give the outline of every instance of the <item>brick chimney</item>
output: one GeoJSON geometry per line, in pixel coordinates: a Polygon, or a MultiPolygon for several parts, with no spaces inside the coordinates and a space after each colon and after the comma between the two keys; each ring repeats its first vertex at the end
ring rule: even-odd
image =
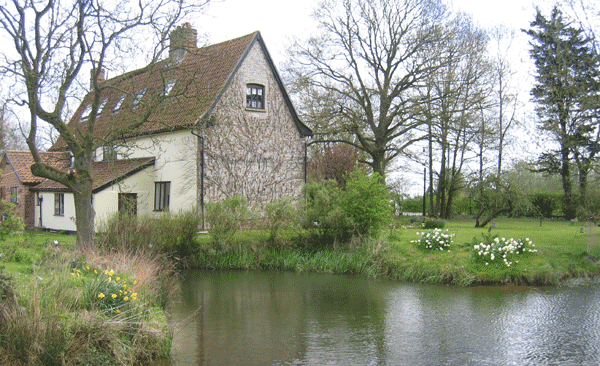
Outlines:
{"type": "MultiPolygon", "coordinates": [[[[100,69],[98,72],[96,79],[97,82],[100,83],[104,82],[106,79],[105,71],[104,69],[100,69]]],[[[91,68],[93,69],[90,72],[90,89],[93,89],[94,83],[94,78],[96,73],[96,69],[95,68],[91,68]]]]}
{"type": "Polygon", "coordinates": [[[190,23],[186,23],[178,27],[170,33],[170,38],[169,57],[176,59],[184,58],[186,52],[197,48],[196,44],[197,42],[197,30],[191,27],[190,23]]]}

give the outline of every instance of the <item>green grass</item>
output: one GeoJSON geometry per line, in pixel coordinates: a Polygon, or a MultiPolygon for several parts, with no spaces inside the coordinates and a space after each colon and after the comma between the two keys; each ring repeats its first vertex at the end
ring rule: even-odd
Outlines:
{"type": "Polygon", "coordinates": [[[25,231],[25,232],[10,235],[6,241],[0,243],[0,267],[4,267],[4,273],[13,278],[17,290],[21,289],[27,286],[34,275],[39,275],[37,269],[39,264],[45,257],[52,256],[54,251],[59,248],[66,249],[72,249],[76,240],[76,236],[40,231],[25,231]]]}
{"type": "Polygon", "coordinates": [[[497,220],[495,228],[474,228],[474,221],[448,221],[445,227],[451,233],[455,234],[453,245],[449,252],[439,252],[429,253],[418,250],[410,241],[417,238],[416,232],[423,231],[421,227],[409,226],[394,235],[397,239],[390,242],[393,249],[390,253],[389,260],[395,265],[396,277],[405,280],[432,282],[452,282],[461,284],[508,283],[546,285],[555,285],[566,279],[578,277],[592,277],[600,273],[600,267],[597,262],[600,257],[600,231],[598,227],[584,225],[584,233],[580,232],[581,225],[562,221],[543,221],[541,227],[539,220],[502,218],[497,220]],[[502,265],[488,266],[474,262],[471,258],[471,250],[475,239],[477,243],[483,241],[486,235],[518,239],[529,238],[537,245],[538,253],[524,254],[519,259],[519,263],[509,267],[502,265]]]}

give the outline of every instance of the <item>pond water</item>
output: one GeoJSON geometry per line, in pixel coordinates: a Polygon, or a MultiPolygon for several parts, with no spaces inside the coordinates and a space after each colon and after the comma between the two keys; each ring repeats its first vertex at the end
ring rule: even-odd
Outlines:
{"type": "Polygon", "coordinates": [[[177,326],[173,342],[173,365],[600,365],[600,287],[546,288],[520,287],[485,287],[459,288],[439,285],[411,284],[349,276],[306,273],[251,271],[191,271],[184,275],[181,292],[174,300],[170,308],[171,322],[177,326]]]}

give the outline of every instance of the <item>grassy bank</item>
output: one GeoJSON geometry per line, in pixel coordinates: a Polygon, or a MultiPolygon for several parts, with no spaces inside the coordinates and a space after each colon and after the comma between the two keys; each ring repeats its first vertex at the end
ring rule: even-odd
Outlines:
{"type": "Polygon", "coordinates": [[[542,221],[526,219],[497,219],[495,228],[474,228],[474,221],[446,221],[444,229],[454,235],[454,241],[447,251],[423,251],[413,243],[424,230],[419,220],[413,223],[406,219],[377,240],[371,240],[365,243],[331,250],[313,250],[307,251],[284,245],[275,248],[260,244],[260,236],[253,232],[238,233],[235,239],[236,244],[226,249],[216,250],[211,248],[209,235],[201,236],[201,249],[193,261],[192,266],[205,269],[268,269],[355,274],[377,277],[382,276],[403,281],[453,284],[463,286],[482,284],[512,284],[557,285],[568,279],[594,277],[600,273],[600,232],[598,227],[562,221],[542,221]],[[524,253],[515,258],[511,266],[500,263],[489,263],[473,260],[473,246],[496,236],[500,238],[529,238],[535,245],[536,253],[524,253]]]}
{"type": "Polygon", "coordinates": [[[0,243],[0,342],[0,365],[48,365],[52,364],[103,365],[135,364],[162,357],[169,353],[171,335],[164,312],[167,288],[173,288],[173,283],[168,283],[164,279],[173,278],[174,268],[170,263],[159,256],[141,252],[117,251],[100,255],[96,252],[81,252],[73,250],[75,237],[49,233],[25,233],[11,236],[8,241],[0,243]]]}

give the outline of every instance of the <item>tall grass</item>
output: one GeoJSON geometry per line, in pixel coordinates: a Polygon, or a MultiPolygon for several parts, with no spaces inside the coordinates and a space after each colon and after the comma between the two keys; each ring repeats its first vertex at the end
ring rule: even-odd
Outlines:
{"type": "Polygon", "coordinates": [[[164,259],[164,254],[130,250],[112,251],[103,255],[95,251],[79,252],[51,248],[34,268],[33,279],[17,296],[9,296],[14,290],[13,281],[3,276],[0,282],[0,344],[0,365],[128,365],[165,356],[169,352],[171,333],[167,325],[162,306],[166,304],[168,296],[167,289],[173,289],[176,278],[174,265],[164,259]],[[85,285],[94,278],[78,277],[78,268],[112,268],[139,281],[138,286],[143,297],[139,303],[118,314],[87,306],[84,297],[85,285]]]}

